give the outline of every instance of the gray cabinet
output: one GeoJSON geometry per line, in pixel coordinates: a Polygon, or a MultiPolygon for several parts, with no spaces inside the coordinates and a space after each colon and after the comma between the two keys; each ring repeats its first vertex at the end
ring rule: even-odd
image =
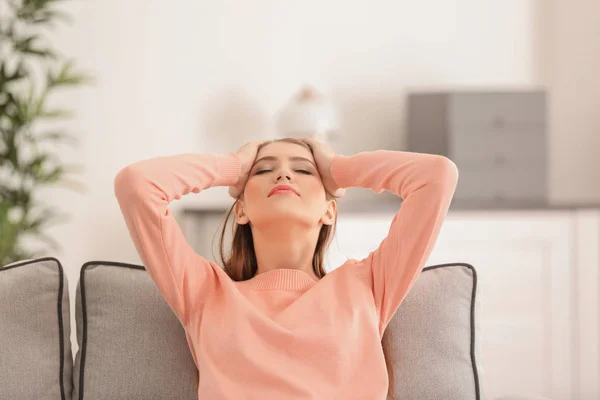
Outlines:
{"type": "Polygon", "coordinates": [[[546,128],[546,97],[543,91],[521,92],[461,92],[411,93],[408,97],[407,131],[408,151],[420,152],[444,155],[453,160],[459,168],[460,175],[455,200],[489,203],[522,202],[543,203],[547,200],[547,160],[548,154],[546,128]]]}

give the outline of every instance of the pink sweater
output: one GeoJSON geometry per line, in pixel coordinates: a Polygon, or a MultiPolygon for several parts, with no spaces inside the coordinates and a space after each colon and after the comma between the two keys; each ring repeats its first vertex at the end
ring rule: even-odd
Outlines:
{"type": "Polygon", "coordinates": [[[199,373],[198,398],[203,399],[287,399],[386,399],[388,377],[381,344],[383,332],[422,269],[433,247],[457,184],[458,172],[454,163],[444,157],[418,153],[379,150],[347,156],[337,155],[332,160],[331,173],[338,186],[368,188],[377,193],[387,190],[403,198],[402,206],[392,221],[388,235],[377,249],[361,260],[348,260],[316,283],[306,272],[293,269],[279,269],[260,274],[247,281],[234,281],[216,264],[195,253],[185,239],[168,206],[171,201],[214,186],[229,186],[236,183],[241,167],[237,154],[186,154],[142,160],[122,169],[115,178],[115,192],[133,242],[149,274],[185,329],[187,340],[199,373]]]}

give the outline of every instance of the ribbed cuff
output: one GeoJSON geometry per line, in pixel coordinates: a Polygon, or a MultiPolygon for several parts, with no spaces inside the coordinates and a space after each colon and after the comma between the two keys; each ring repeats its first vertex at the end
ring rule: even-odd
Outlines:
{"type": "Polygon", "coordinates": [[[219,185],[226,186],[231,186],[235,185],[238,181],[241,171],[241,165],[238,154],[235,152],[229,152],[231,153],[216,155],[218,169],[218,173],[220,177],[219,181],[219,185]]]}
{"type": "Polygon", "coordinates": [[[353,178],[354,174],[354,170],[356,166],[356,162],[352,156],[336,155],[331,159],[330,171],[333,179],[338,186],[342,188],[352,187],[353,178]]]}

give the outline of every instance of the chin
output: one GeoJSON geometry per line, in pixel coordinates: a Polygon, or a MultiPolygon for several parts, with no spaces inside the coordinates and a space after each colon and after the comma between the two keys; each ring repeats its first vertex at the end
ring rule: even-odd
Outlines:
{"type": "Polygon", "coordinates": [[[314,224],[315,218],[308,213],[307,210],[303,210],[303,207],[291,202],[276,202],[279,204],[269,204],[268,207],[264,207],[260,214],[256,215],[256,213],[252,216],[253,225],[270,224],[276,223],[284,227],[286,223],[290,224],[295,223],[310,225],[314,224]]]}

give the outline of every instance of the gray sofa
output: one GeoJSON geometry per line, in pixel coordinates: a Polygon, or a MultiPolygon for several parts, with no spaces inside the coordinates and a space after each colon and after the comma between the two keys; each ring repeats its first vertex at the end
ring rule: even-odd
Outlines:
{"type": "MultiPolygon", "coordinates": [[[[93,261],[82,265],[76,289],[75,307],[78,349],[74,355],[71,344],[69,283],[60,261],[55,258],[41,258],[11,264],[0,269],[0,399],[13,400],[81,400],[196,399],[195,382],[197,371],[190,353],[185,333],[175,315],[161,296],[143,266],[117,262],[93,261]]],[[[473,266],[462,263],[426,267],[392,320],[385,334],[390,341],[397,394],[397,399],[410,400],[477,400],[484,399],[477,341],[477,276],[473,266]]]]}

